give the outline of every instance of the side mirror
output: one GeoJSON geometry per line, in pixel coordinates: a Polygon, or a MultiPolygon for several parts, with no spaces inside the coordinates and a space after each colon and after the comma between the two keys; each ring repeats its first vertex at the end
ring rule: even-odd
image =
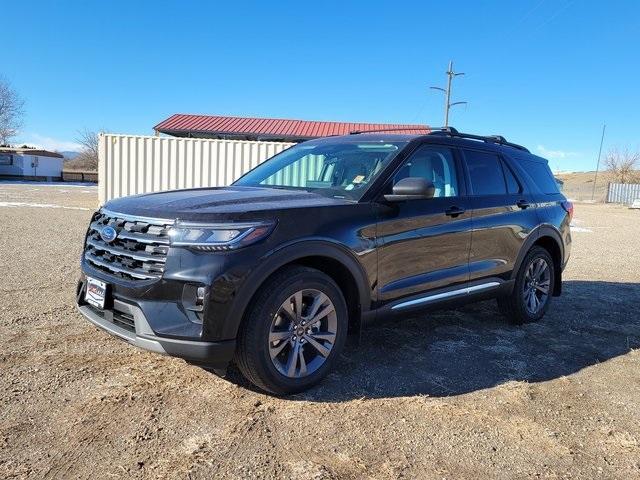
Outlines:
{"type": "Polygon", "coordinates": [[[383,195],[386,201],[395,202],[418,199],[429,199],[434,196],[435,190],[433,183],[421,177],[409,177],[401,180],[393,186],[392,194],[383,195]]]}

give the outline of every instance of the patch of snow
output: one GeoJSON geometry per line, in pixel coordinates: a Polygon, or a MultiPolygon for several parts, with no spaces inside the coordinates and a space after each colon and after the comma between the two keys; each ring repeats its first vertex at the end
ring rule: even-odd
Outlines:
{"type": "Polygon", "coordinates": [[[593,230],[584,227],[578,226],[584,223],[581,219],[573,218],[571,224],[570,223],[571,230],[572,232],[581,233],[591,233],[592,231],[593,230]]]}
{"type": "Polygon", "coordinates": [[[90,182],[56,182],[34,181],[10,180],[0,180],[0,185],[25,185],[35,187],[75,187],[92,188],[97,190],[97,184],[90,182]]]}
{"type": "Polygon", "coordinates": [[[20,207],[50,208],[58,209],[79,210],[86,211],[90,211],[93,209],[83,207],[65,206],[53,204],[40,204],[36,203],[14,202],[0,202],[0,207],[7,207],[11,208],[20,207]]]}

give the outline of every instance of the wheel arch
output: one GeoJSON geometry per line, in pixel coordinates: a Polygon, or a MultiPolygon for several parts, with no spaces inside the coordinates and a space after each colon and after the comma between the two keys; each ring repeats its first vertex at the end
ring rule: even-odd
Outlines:
{"type": "Polygon", "coordinates": [[[562,287],[562,269],[563,247],[562,238],[560,232],[554,227],[550,225],[542,225],[532,232],[528,237],[519,254],[510,278],[515,279],[525,257],[533,246],[539,246],[546,249],[552,257],[554,264],[554,275],[553,296],[560,296],[562,287]]]}
{"type": "Polygon", "coordinates": [[[349,331],[359,331],[362,313],[368,311],[371,305],[371,293],[367,276],[361,264],[346,247],[329,241],[302,241],[301,242],[281,248],[261,260],[258,267],[250,275],[244,283],[244,288],[237,292],[236,299],[230,312],[225,330],[225,338],[235,338],[241,323],[252,300],[266,281],[283,268],[292,265],[301,265],[316,269],[328,275],[337,283],[345,297],[349,314],[349,331]]]}

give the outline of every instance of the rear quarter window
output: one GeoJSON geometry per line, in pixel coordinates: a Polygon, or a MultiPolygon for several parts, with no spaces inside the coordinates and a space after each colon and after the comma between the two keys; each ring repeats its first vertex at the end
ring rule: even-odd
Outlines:
{"type": "Polygon", "coordinates": [[[522,165],[539,189],[541,191],[546,194],[554,194],[559,193],[558,187],[554,177],[547,163],[525,160],[523,160],[522,165]]]}

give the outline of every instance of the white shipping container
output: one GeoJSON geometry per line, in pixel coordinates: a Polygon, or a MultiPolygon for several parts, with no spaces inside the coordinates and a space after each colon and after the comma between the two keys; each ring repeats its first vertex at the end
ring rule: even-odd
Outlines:
{"type": "Polygon", "coordinates": [[[291,143],[278,142],[225,140],[108,134],[101,134],[99,140],[99,200],[101,204],[111,199],[129,195],[185,188],[226,186],[260,163],[292,145],[291,143]]]}

